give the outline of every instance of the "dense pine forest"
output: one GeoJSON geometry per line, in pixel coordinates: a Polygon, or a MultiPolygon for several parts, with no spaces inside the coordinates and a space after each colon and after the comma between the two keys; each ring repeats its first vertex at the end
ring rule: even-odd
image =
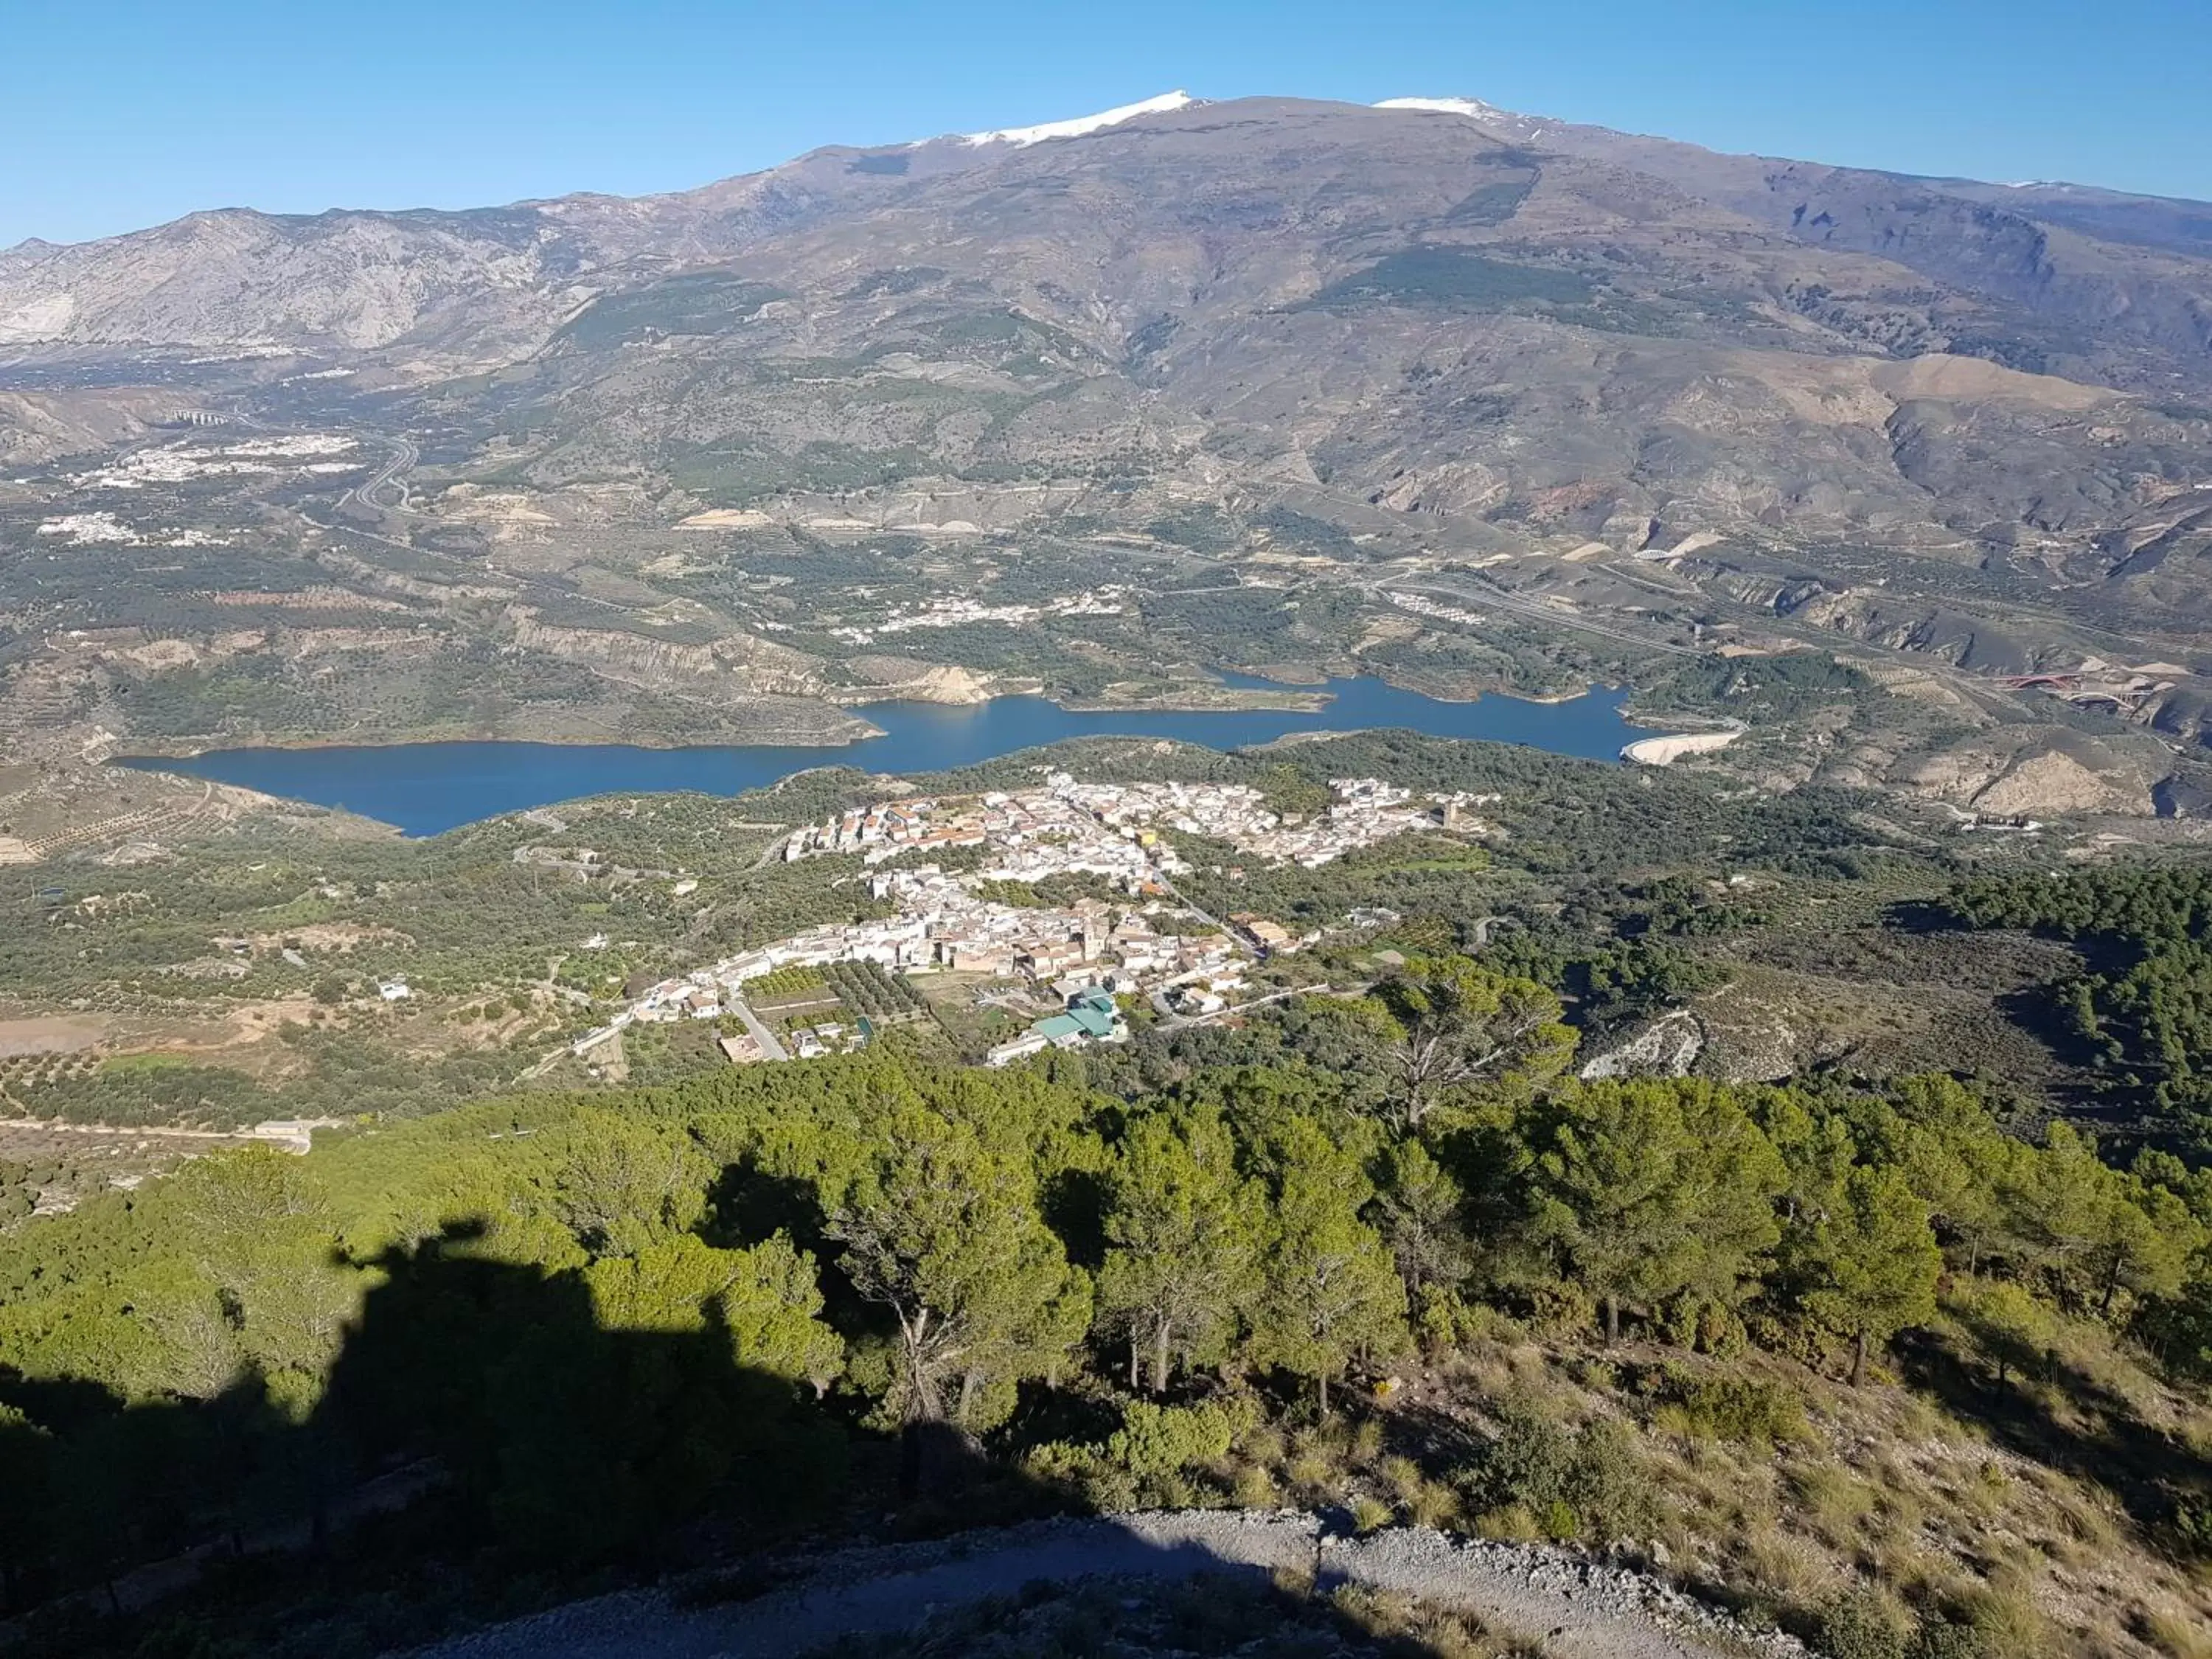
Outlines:
{"type": "MultiPolygon", "coordinates": [[[[2212,1175],[2156,1146],[2116,1164],[2067,1122],[2012,1133],[1972,1088],[1945,1076],[1751,1085],[1666,1077],[1579,1082],[1555,992],[1458,955],[1415,959],[1364,996],[1305,999],[1279,1025],[997,1073],[943,1066],[886,1041],[861,1057],[728,1071],[664,1089],[501,1099],[343,1136],[307,1157],[231,1152],[0,1238],[0,1566],[17,1604],[65,1598],[31,1628],[54,1651],[358,1653],[582,1583],[862,1525],[911,1535],[1055,1509],[1350,1501],[1363,1527],[1395,1520],[1697,1559],[1711,1588],[1850,1655],[2058,1652],[2061,1637],[1962,1533],[1947,1553],[1921,1534],[1937,1502],[2024,1528],[2014,1488],[2058,1506],[2075,1551],[2116,1540],[2176,1564],[2212,1547],[2212,1472],[2197,1386],[2212,1376],[2212,1175]],[[1961,1490],[1913,1498],[1909,1474],[1826,1448],[1876,1401],[1989,1449],[1961,1490]],[[212,1545],[222,1611],[118,1626],[97,1614],[135,1565],[212,1545]],[[276,1626],[230,1545],[343,1540],[320,1566],[315,1617],[276,1626]],[[1814,1517],[1820,1571],[1761,1563],[1778,1517],[1726,1473],[1740,1458],[1814,1517]],[[2060,1471],[2028,1483],[2006,1468],[2031,1447],[2060,1471]],[[434,1534],[455,1558],[428,1586],[422,1550],[434,1534]],[[370,1494],[419,1494],[400,1515],[370,1494]]],[[[1976,919],[2185,939],[2184,886],[2153,878],[2046,890],[1967,890],[1958,908],[1976,919]]]]}

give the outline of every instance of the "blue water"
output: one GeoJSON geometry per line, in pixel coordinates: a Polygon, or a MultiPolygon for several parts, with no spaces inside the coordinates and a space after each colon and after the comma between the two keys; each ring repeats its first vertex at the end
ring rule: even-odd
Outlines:
{"type": "MultiPolygon", "coordinates": [[[[1405,728],[1437,737],[1507,741],[1565,755],[1610,760],[1640,733],[1620,717],[1626,692],[1597,690],[1565,703],[1538,703],[1497,696],[1470,702],[1442,702],[1362,677],[1328,682],[1328,703],[1320,711],[1073,712],[1034,696],[1005,696],[974,707],[900,702],[874,704],[861,711],[884,735],[847,745],[658,748],[506,742],[453,742],[377,746],[216,750],[189,759],[123,763],[198,776],[360,813],[422,836],[518,810],[608,793],[691,790],[730,796],[771,785],[793,773],[831,763],[910,775],[958,767],[1072,738],[1108,735],[1170,738],[1225,750],[1261,744],[1295,732],[1405,728]]],[[[1268,683],[1231,676],[1231,684],[1254,688],[1268,683]]]]}

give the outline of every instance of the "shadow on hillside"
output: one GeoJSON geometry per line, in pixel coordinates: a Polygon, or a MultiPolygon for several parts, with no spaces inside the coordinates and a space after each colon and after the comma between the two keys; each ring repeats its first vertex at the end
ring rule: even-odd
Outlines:
{"type": "MultiPolygon", "coordinates": [[[[421,1647],[449,1633],[644,1581],[665,1584],[678,1618],[759,1639],[784,1626],[769,1598],[808,1576],[808,1539],[886,1546],[875,1571],[939,1577],[953,1626],[973,1594],[1031,1600],[1036,1578],[1089,1621],[1092,1592],[1078,1582],[1100,1573],[1189,1589],[1186,1609],[1210,1606],[1213,1593],[1193,1580],[1264,1589],[1273,1571],[1311,1571],[1310,1540],[1286,1518],[1280,1559],[1249,1553],[1264,1529],[1231,1528],[1231,1547],[1118,1525],[976,1531],[1083,1510],[1078,1494],[986,1459],[973,1440],[946,1427],[897,1438],[866,1432],[792,1380],[738,1364],[732,1334],[712,1321],[685,1329],[606,1329],[582,1275],[491,1258],[466,1226],[362,1263],[376,1273],[312,1411],[289,1410],[286,1382],[246,1374],[206,1399],[130,1402],[94,1384],[0,1374],[0,1574],[14,1626],[0,1625],[0,1645],[27,1659],[159,1659],[198,1654],[358,1655],[421,1647]],[[907,1556],[898,1546],[957,1533],[962,1543],[907,1556]]],[[[900,1652],[899,1625],[930,1605],[860,1583],[860,1558],[842,1556],[809,1597],[808,1644],[850,1634],[900,1652]]],[[[1091,1395],[1039,1387],[1027,1389],[1015,1435],[1100,1442],[1119,1421],[1091,1395]]],[[[571,1620],[599,1616],[587,1608],[560,1613],[508,1651],[568,1655],[571,1620]]],[[[627,1653],[629,1633],[617,1628],[576,1651],[627,1653]]],[[[1297,1623],[1334,1620],[1328,1604],[1293,1599],[1297,1623]]],[[[670,1306],[697,1308],[696,1291],[672,1288],[670,1306]]]]}
{"type": "Polygon", "coordinates": [[[2208,1473],[2203,1458],[2142,1420],[2130,1402],[2055,1354],[2021,1353],[2011,1373],[2002,1379],[1990,1368],[1971,1362],[1932,1334],[1901,1335],[1893,1348],[1902,1381],[1940,1401],[1954,1417],[1979,1425],[2005,1449],[2061,1471],[2109,1494],[2136,1526],[2148,1532],[2172,1515],[2178,1480],[2201,1480],[2208,1473]],[[2049,1386],[2069,1401],[2079,1421],[2062,1419],[2042,1388],[2027,1386],[2027,1380],[2049,1386]]]}
{"type": "Polygon", "coordinates": [[[286,1410],[285,1388],[246,1374],[210,1399],[126,1403],[96,1385],[0,1376],[0,1591],[11,1608],[42,1604],[31,1650],[88,1652],[99,1622],[207,1580],[257,1577],[273,1595],[313,1579],[371,1533],[394,1552],[495,1577],[674,1563],[798,1530],[830,1516],[843,1487],[848,1435],[804,1385],[738,1364],[729,1331],[603,1329],[581,1276],[488,1259],[465,1227],[374,1261],[382,1277],[349,1327],[320,1402],[304,1415],[286,1410]],[[434,1524],[408,1524],[408,1512],[435,1511],[434,1524]],[[344,1552],[324,1547],[340,1531],[350,1534],[344,1552]]]}
{"type": "MultiPolygon", "coordinates": [[[[642,1620],[739,1653],[782,1653],[849,1639],[867,1654],[908,1651],[901,1628],[930,1615],[933,1642],[1054,1601],[1072,1632],[1094,1631],[1138,1580],[1176,1632],[1207,1623],[1235,1634],[1251,1607],[1300,1629],[1347,1634],[1327,1597],[1277,1596],[1270,1575],[1312,1571],[1312,1528],[1292,1519],[1193,1539],[1109,1522],[972,1531],[1079,1508],[1066,1492],[983,1461],[973,1443],[949,1430],[900,1443],[852,1431],[799,1384],[736,1364],[729,1331],[605,1329],[581,1277],[488,1258],[464,1228],[385,1256],[315,1410],[288,1413],[283,1389],[249,1376],[207,1400],[128,1404],[97,1386],[1,1376],[0,1498],[0,1559],[20,1620],[0,1640],[24,1659],[143,1659],[198,1654],[354,1655],[416,1648],[461,1630],[651,1579],[670,1589],[667,1610],[631,1602],[568,1608],[512,1633],[503,1650],[556,1656],[631,1652],[642,1620]],[[802,1551],[809,1525],[830,1530],[848,1494],[869,1498],[865,1525],[885,1552],[838,1555],[832,1576],[786,1597],[811,1571],[802,1551]],[[901,1463],[926,1489],[916,1501],[892,1504],[901,1463]],[[961,1544],[905,1552],[900,1543],[956,1532],[961,1544]]],[[[1028,1403],[1031,1425],[1097,1437],[1111,1425],[1053,1391],[1028,1403]]],[[[1432,1650],[1407,1638],[1394,1651],[1432,1650]]]]}

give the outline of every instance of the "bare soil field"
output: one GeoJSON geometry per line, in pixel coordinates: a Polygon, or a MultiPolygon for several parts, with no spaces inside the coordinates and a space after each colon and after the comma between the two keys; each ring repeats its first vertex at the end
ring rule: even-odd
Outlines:
{"type": "Polygon", "coordinates": [[[109,1034],[108,1023],[96,1017],[56,1015],[0,1020],[0,1058],[76,1052],[99,1045],[109,1034]]]}

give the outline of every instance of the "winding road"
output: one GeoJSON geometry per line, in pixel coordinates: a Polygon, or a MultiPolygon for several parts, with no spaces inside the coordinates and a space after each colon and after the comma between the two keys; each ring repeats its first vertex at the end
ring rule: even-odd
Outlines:
{"type": "Polygon", "coordinates": [[[404,437],[392,436],[389,440],[394,447],[392,455],[375,474],[340,497],[337,505],[341,509],[352,500],[376,511],[411,513],[411,490],[405,476],[420,462],[420,452],[416,446],[404,437]]]}

